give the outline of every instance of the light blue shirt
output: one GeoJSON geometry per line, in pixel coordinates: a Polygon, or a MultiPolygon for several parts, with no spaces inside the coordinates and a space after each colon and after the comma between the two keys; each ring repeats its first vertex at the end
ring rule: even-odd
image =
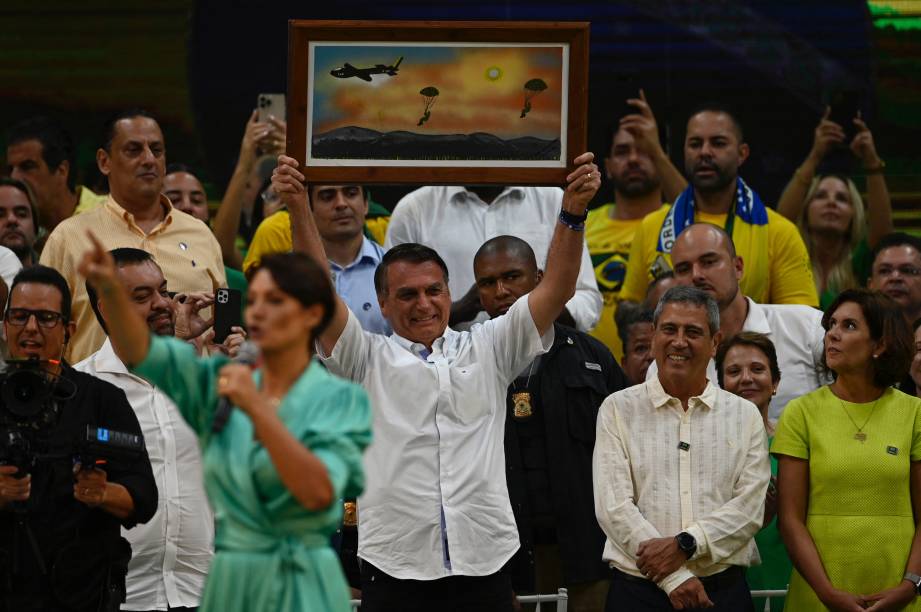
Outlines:
{"type": "Polygon", "coordinates": [[[362,246],[355,260],[344,268],[333,261],[329,261],[333,276],[333,280],[336,291],[357,318],[362,328],[368,332],[388,335],[392,334],[392,329],[381,313],[374,284],[374,274],[386,250],[364,236],[362,246]]]}

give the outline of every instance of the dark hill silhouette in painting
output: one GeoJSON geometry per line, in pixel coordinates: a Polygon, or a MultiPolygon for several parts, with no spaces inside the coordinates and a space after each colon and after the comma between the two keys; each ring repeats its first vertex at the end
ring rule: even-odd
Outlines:
{"type": "Polygon", "coordinates": [[[360,127],[348,126],[313,136],[312,157],[323,159],[431,160],[506,160],[529,161],[556,161],[560,159],[561,147],[559,139],[548,140],[531,137],[526,137],[504,140],[488,133],[441,135],[420,134],[406,131],[396,131],[385,133],[360,127]]]}

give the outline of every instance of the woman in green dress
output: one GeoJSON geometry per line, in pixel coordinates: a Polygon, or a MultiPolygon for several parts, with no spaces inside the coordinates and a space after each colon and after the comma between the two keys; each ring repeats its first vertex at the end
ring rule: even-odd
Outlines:
{"type": "Polygon", "coordinates": [[[906,375],[911,357],[910,333],[897,305],[884,294],[860,289],[843,291],[822,318],[826,333],[823,362],[836,378],[833,383],[788,403],[780,419],[771,449],[779,463],[779,528],[794,566],[786,609],[800,611],[921,610],[916,588],[921,581],[921,454],[921,401],[890,387],[906,375]]]}
{"type": "Polygon", "coordinates": [[[113,346],[123,362],[169,395],[198,436],[202,447],[206,489],[216,518],[215,552],[200,609],[204,611],[349,611],[349,592],[336,554],[329,546],[329,538],[341,521],[342,497],[356,496],[363,490],[362,452],[369,442],[371,418],[367,396],[360,387],[335,377],[311,361],[312,341],[327,324],[333,311],[333,295],[328,276],[310,259],[297,253],[266,257],[249,286],[245,318],[251,339],[261,350],[261,368],[255,372],[222,356],[198,359],[191,346],[174,339],[150,336],[146,325],[129,306],[129,296],[117,282],[111,257],[91,234],[93,249],[84,256],[80,270],[98,290],[113,346]],[[235,408],[223,424],[215,416],[220,397],[227,397],[235,408]]]}
{"type": "MultiPolygon", "coordinates": [[[[757,406],[762,416],[769,441],[773,439],[774,424],[768,417],[769,406],[780,382],[781,375],[774,345],[767,335],[756,332],[740,332],[721,343],[715,357],[718,382],[723,389],[749,400],[757,406]]],[[[776,476],[777,472],[777,460],[772,456],[771,463],[772,478],[767,493],[763,528],[756,534],[755,538],[762,564],[748,568],[746,576],[752,590],[783,590],[788,587],[792,565],[778,530],[776,518],[777,500],[776,476]]],[[[782,610],[784,606],[784,598],[771,599],[769,608],[772,612],[782,610]]],[[[754,601],[756,610],[765,610],[765,600],[757,597],[754,601]]]]}

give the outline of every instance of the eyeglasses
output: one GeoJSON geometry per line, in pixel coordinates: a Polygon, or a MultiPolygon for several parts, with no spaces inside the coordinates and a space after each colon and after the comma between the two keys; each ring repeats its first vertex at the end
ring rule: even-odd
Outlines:
{"type": "Polygon", "coordinates": [[[62,313],[45,310],[35,310],[20,308],[12,308],[7,311],[5,319],[14,326],[22,327],[27,325],[31,317],[34,315],[39,326],[45,328],[54,328],[63,318],[62,313]]]}
{"type": "Polygon", "coordinates": [[[892,276],[897,271],[902,277],[914,277],[921,276],[921,268],[920,268],[908,264],[896,267],[889,265],[882,265],[875,271],[875,275],[886,277],[892,276]]]}

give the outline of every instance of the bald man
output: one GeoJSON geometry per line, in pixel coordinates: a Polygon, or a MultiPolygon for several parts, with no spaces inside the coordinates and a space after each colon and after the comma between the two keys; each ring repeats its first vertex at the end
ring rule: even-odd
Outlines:
{"type": "MultiPolygon", "coordinates": [[[[720,329],[723,339],[727,340],[740,331],[752,331],[766,334],[774,342],[781,372],[781,381],[769,411],[770,419],[777,420],[787,402],[830,382],[821,372],[820,363],[823,347],[824,331],[821,325],[822,312],[808,306],[794,305],[759,304],[742,293],[740,286],[745,266],[742,257],[737,255],[732,239],[721,227],[704,223],[697,223],[689,226],[679,235],[672,249],[672,260],[675,279],[679,285],[693,286],[703,290],[714,298],[720,308],[720,329]]],[[[717,380],[715,366],[712,359],[707,374],[711,381],[717,380]]],[[[654,362],[647,372],[647,380],[656,375],[657,369],[654,362]]]]}
{"type": "MultiPolygon", "coordinates": [[[[507,396],[505,437],[506,479],[522,546],[509,564],[515,592],[554,592],[562,585],[569,589],[569,610],[573,612],[602,612],[611,572],[601,560],[605,538],[595,519],[591,475],[591,464],[598,408],[606,396],[628,385],[624,374],[605,345],[591,336],[556,322],[553,347],[527,367],[510,384],[507,396]]],[[[543,277],[533,251],[526,241],[510,236],[497,236],[481,246],[474,258],[474,276],[481,306],[491,318],[502,317],[516,300],[536,287],[543,277]]]]}

